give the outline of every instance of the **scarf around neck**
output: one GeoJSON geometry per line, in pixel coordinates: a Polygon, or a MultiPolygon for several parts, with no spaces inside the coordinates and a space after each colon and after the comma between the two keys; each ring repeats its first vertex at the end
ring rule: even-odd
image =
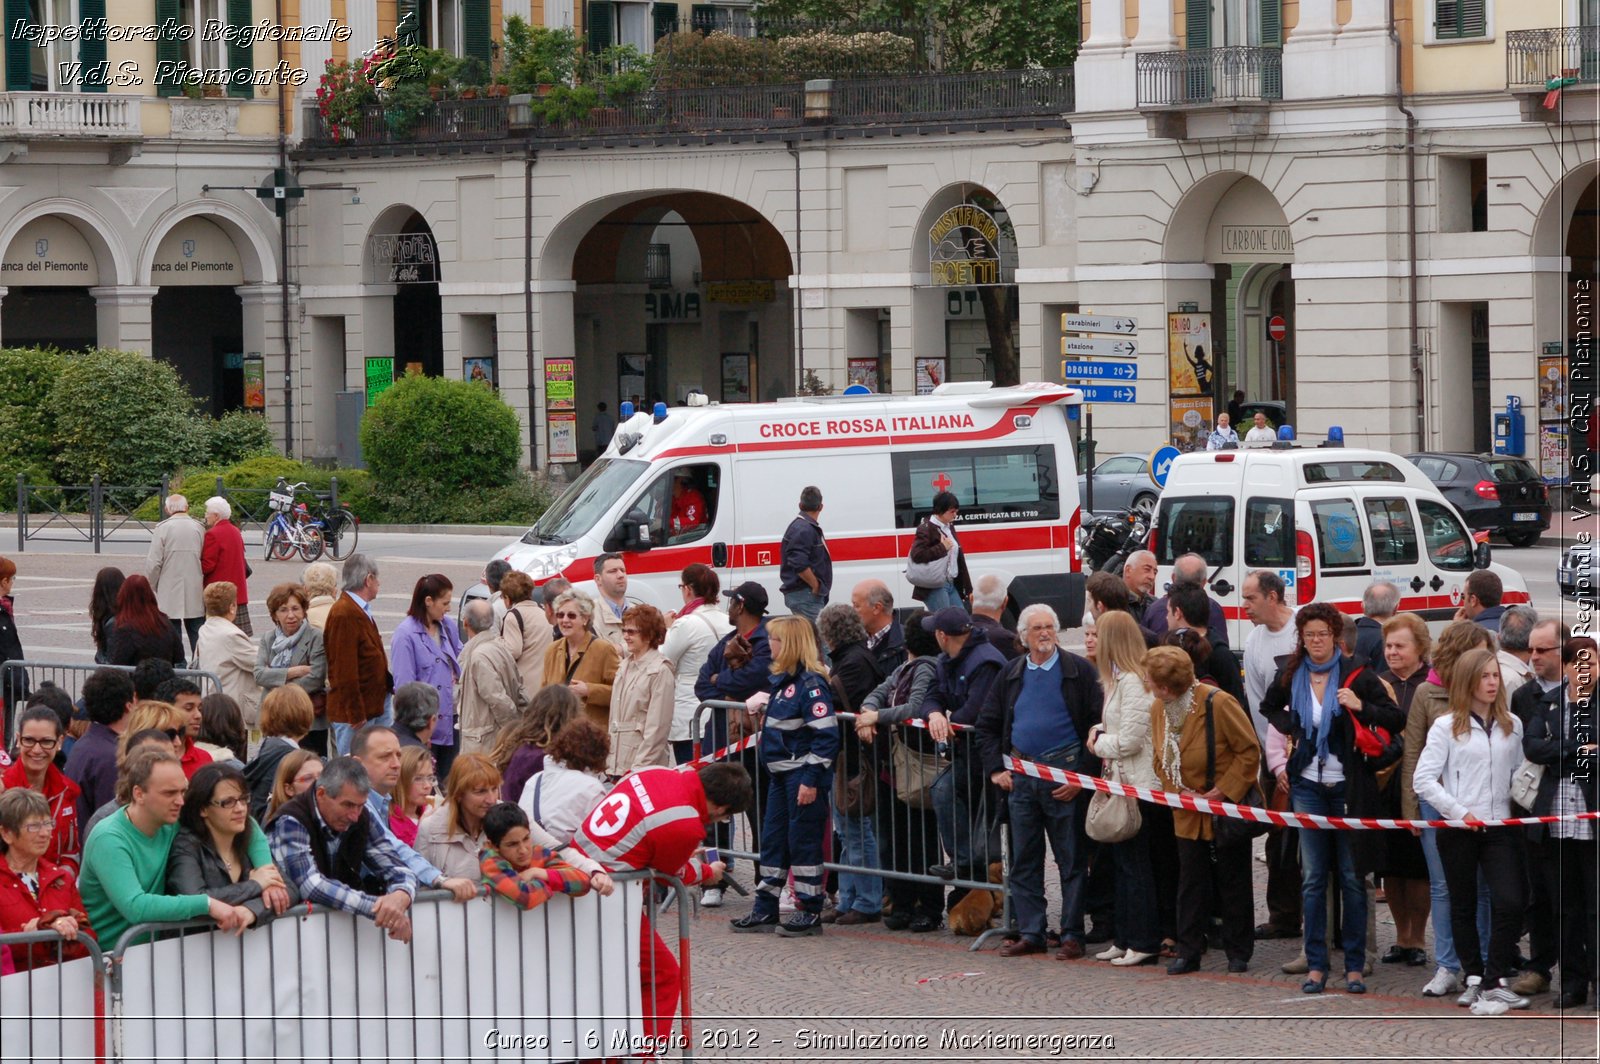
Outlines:
{"type": "Polygon", "coordinates": [[[1320,728],[1315,721],[1315,703],[1311,688],[1312,673],[1326,674],[1339,668],[1343,659],[1342,650],[1336,649],[1329,661],[1321,665],[1314,664],[1309,657],[1305,657],[1296,671],[1291,692],[1292,705],[1304,736],[1315,736],[1319,772],[1329,755],[1329,741],[1335,720],[1342,710],[1337,699],[1338,683],[1329,683],[1324,689],[1322,703],[1323,710],[1320,728]]]}
{"type": "Polygon", "coordinates": [[[295,650],[311,625],[303,619],[301,625],[292,636],[285,635],[280,628],[275,628],[270,650],[270,668],[287,668],[295,650]]]}

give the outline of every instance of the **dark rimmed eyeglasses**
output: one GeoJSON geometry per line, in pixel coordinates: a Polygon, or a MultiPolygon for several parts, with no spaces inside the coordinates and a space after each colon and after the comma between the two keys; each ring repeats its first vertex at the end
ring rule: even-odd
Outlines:
{"type": "Polygon", "coordinates": [[[56,738],[42,738],[23,736],[18,739],[19,746],[23,748],[38,748],[46,751],[53,750],[60,740],[56,738]]]}

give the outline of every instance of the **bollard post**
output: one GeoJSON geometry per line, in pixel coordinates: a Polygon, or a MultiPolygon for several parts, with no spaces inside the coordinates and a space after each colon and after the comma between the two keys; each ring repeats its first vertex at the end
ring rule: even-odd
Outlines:
{"type": "Polygon", "coordinates": [[[91,476],[90,495],[90,533],[94,554],[101,553],[103,533],[103,491],[100,473],[96,473],[91,476]]]}
{"type": "Polygon", "coordinates": [[[25,550],[27,501],[28,491],[25,474],[19,473],[16,478],[17,484],[17,527],[18,543],[17,548],[19,553],[25,550]]]}
{"type": "Polygon", "coordinates": [[[337,510],[339,506],[338,485],[338,477],[333,475],[330,479],[330,496],[329,507],[330,511],[337,510]]]}

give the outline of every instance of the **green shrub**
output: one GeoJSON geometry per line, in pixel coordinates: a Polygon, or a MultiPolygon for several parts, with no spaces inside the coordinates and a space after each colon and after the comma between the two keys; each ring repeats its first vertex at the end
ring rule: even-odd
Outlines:
{"type": "MultiPolygon", "coordinates": [[[[200,513],[204,500],[216,494],[216,479],[220,474],[225,488],[248,493],[239,500],[247,512],[264,511],[264,495],[257,494],[272,489],[280,476],[292,483],[306,481],[312,491],[327,492],[334,477],[339,480],[339,500],[364,522],[374,521],[375,508],[371,495],[371,477],[367,470],[318,468],[278,455],[257,457],[228,466],[186,468],[172,480],[171,489],[189,498],[192,512],[200,513]]],[[[138,509],[137,516],[145,520],[159,520],[159,501],[152,495],[138,509]]]]}
{"type": "Polygon", "coordinates": [[[54,478],[49,470],[54,444],[54,426],[46,401],[65,363],[65,356],[53,349],[0,348],[0,471],[8,469],[13,482],[17,472],[43,470],[45,483],[54,478]]]}
{"type": "Polygon", "coordinates": [[[66,358],[46,401],[45,409],[54,424],[54,470],[63,483],[86,484],[95,473],[108,485],[154,485],[165,474],[199,457],[192,422],[194,402],[174,366],[133,352],[99,349],[66,358]]]}
{"type": "Polygon", "coordinates": [[[265,416],[245,410],[234,410],[223,414],[220,418],[199,420],[194,428],[199,436],[199,461],[207,466],[222,467],[233,465],[253,458],[278,454],[271,428],[265,416]]]}
{"type": "Polygon", "coordinates": [[[511,484],[476,491],[463,489],[450,494],[426,482],[407,483],[394,488],[378,485],[373,490],[373,508],[379,521],[398,524],[491,524],[530,525],[553,502],[554,494],[546,481],[520,472],[511,484]]]}
{"type": "Polygon", "coordinates": [[[517,479],[520,454],[520,426],[516,415],[497,393],[480,383],[411,374],[396,382],[366,412],[360,428],[361,450],[380,492],[389,494],[427,489],[443,497],[507,486],[517,479]]]}

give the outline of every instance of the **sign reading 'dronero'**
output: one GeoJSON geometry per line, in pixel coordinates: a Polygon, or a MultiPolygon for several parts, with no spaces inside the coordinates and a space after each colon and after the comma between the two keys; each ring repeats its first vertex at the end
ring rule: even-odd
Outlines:
{"type": "Polygon", "coordinates": [[[929,229],[930,269],[933,286],[997,285],[1002,283],[998,224],[988,212],[972,204],[960,204],[945,211],[929,229]]]}
{"type": "Polygon", "coordinates": [[[419,233],[374,235],[369,240],[369,260],[380,282],[395,283],[436,283],[439,279],[437,248],[431,233],[419,233]]]}

